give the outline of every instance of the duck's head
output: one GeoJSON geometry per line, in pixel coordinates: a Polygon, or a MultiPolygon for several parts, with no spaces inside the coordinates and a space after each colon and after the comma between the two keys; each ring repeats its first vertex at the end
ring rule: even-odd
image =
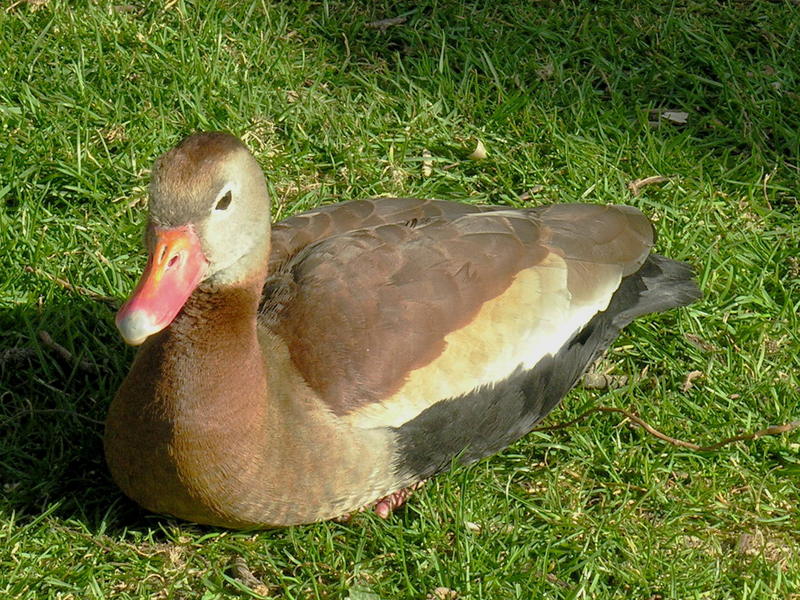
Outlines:
{"type": "Polygon", "coordinates": [[[198,286],[204,282],[213,285],[237,285],[264,276],[269,253],[270,225],[269,197],[261,168],[245,146],[234,136],[224,133],[202,133],[189,136],[154,162],[150,187],[149,216],[145,237],[149,256],[146,268],[134,292],[117,314],[116,324],[127,344],[137,345],[169,325],[198,286]]]}

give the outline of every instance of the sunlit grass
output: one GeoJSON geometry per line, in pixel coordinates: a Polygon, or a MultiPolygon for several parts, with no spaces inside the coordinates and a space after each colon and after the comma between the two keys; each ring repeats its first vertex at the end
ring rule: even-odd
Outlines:
{"type": "Polygon", "coordinates": [[[800,291],[800,133],[800,9],[795,2],[519,2],[312,2],[22,3],[0,9],[0,486],[0,596],[12,598],[189,598],[244,597],[422,599],[439,587],[456,591],[459,598],[791,598],[800,593],[799,434],[735,444],[712,454],[668,446],[609,414],[595,414],[568,429],[530,435],[501,455],[435,479],[390,521],[363,514],[347,525],[330,523],[259,533],[218,531],[147,515],[124,499],[109,479],[101,453],[102,418],[133,354],[114,333],[112,307],[53,279],[122,300],[144,265],[140,236],[146,202],[147,172],[154,158],[189,132],[219,128],[243,137],[268,173],[277,218],[323,203],[377,195],[403,195],[518,206],[564,201],[636,204],[657,222],[660,252],[693,263],[706,297],[692,307],[637,322],[628,329],[603,364],[631,382],[615,392],[576,390],[547,422],[554,423],[601,404],[631,409],[669,435],[703,443],[797,419],[800,291]],[[63,361],[36,336],[42,330],[97,371],[63,361]],[[632,197],[626,184],[653,174],[670,178],[632,197]],[[669,109],[689,113],[684,126],[654,117],[652,111],[669,109]],[[401,14],[407,22],[381,31],[366,24],[401,14]],[[488,148],[486,161],[467,160],[478,139],[488,148]],[[684,391],[691,370],[703,373],[684,391]],[[422,173],[427,149],[433,173],[422,173]],[[240,558],[256,579],[244,576],[240,558]]]}

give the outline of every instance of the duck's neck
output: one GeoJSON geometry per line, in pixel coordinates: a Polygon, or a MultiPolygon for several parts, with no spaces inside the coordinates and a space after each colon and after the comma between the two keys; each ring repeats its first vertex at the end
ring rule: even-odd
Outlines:
{"type": "Polygon", "coordinates": [[[256,323],[260,286],[255,282],[245,285],[202,288],[195,291],[171,326],[147,341],[138,353],[128,377],[123,384],[109,414],[107,448],[111,450],[109,462],[116,479],[130,496],[152,510],[171,513],[193,520],[229,524],[224,515],[242,511],[236,507],[220,506],[218,498],[239,498],[261,474],[271,426],[265,365],[259,345],[256,323]],[[131,439],[131,435],[144,436],[149,439],[131,439]],[[125,457],[133,451],[140,456],[125,457]]]}
{"type": "Polygon", "coordinates": [[[251,421],[256,417],[262,417],[265,408],[264,397],[267,383],[263,359],[257,338],[256,319],[261,286],[249,285],[208,288],[201,287],[192,294],[181,312],[167,331],[161,344],[169,357],[169,367],[180,380],[182,392],[171,404],[176,422],[188,419],[207,421],[222,418],[227,422],[249,415],[251,421]]]}

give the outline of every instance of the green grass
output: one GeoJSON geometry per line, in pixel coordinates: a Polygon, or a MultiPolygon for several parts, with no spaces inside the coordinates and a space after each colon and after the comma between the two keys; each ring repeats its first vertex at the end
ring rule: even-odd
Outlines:
{"type": "Polygon", "coordinates": [[[284,598],[423,599],[438,587],[453,589],[461,599],[552,598],[723,599],[800,598],[800,434],[795,432],[700,453],[669,446],[613,415],[596,413],[568,429],[530,435],[497,457],[437,478],[388,522],[363,514],[347,525],[330,523],[253,534],[204,528],[146,514],[125,499],[109,479],[101,453],[102,418],[132,356],[113,329],[113,308],[54,282],[53,276],[120,300],[130,291],[145,261],[140,242],[148,170],[154,158],[191,131],[223,128],[244,138],[269,174],[277,218],[323,203],[375,195],[408,195],[517,206],[562,201],[636,204],[657,222],[660,251],[695,264],[706,298],[692,307],[640,321],[630,327],[603,364],[632,382],[616,391],[575,390],[547,423],[566,420],[597,404],[633,409],[668,435],[703,443],[799,418],[800,313],[800,6],[795,2],[685,1],[331,2],[51,2],[0,7],[0,589],[2,598],[284,598]],[[39,330],[101,370],[93,373],[61,359],[37,338],[39,330]],[[648,125],[653,108],[686,111],[688,123],[648,125]],[[632,197],[625,184],[653,174],[671,178],[632,197]],[[399,14],[408,22],[381,32],[364,24],[399,14]],[[489,156],[479,163],[465,159],[480,138],[489,156]],[[681,390],[687,372],[702,371],[691,390],[681,390]],[[432,175],[423,176],[423,150],[432,153],[432,175]],[[235,568],[243,560],[259,583],[235,568]]]}

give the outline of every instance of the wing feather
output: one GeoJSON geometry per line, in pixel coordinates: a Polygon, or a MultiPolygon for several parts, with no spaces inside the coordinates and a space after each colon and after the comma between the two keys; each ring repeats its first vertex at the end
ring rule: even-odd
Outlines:
{"type": "MultiPolygon", "coordinates": [[[[330,236],[296,251],[268,282],[262,322],[286,341],[294,366],[332,411],[353,424],[364,427],[399,426],[435,403],[502,380],[519,367],[530,368],[544,356],[555,353],[598,312],[604,309],[626,273],[632,272],[644,261],[652,244],[652,228],[639,211],[627,208],[568,205],[521,211],[468,212],[451,218],[429,218],[418,224],[380,224],[330,236]]],[[[402,207],[397,212],[407,217],[408,211],[402,207]]]]}

